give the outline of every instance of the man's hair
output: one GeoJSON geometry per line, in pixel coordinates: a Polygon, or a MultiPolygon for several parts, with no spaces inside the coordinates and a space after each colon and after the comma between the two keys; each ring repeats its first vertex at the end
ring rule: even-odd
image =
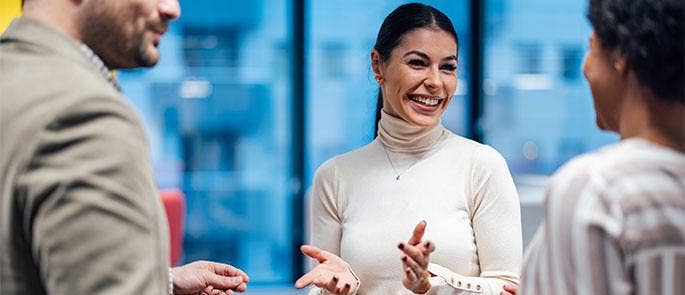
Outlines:
{"type": "Polygon", "coordinates": [[[685,1],[681,0],[590,0],[587,16],[603,47],[613,50],[617,49],[626,60],[627,67],[635,72],[638,81],[650,89],[657,97],[671,101],[675,101],[685,104],[685,71],[683,17],[685,9],[685,1]]]}

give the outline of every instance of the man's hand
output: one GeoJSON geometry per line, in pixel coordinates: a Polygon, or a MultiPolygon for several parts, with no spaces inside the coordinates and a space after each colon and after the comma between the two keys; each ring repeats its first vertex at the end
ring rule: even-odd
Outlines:
{"type": "Polygon", "coordinates": [[[321,262],[309,272],[298,279],[295,285],[296,288],[303,288],[311,284],[324,289],[333,294],[352,294],[356,291],[358,282],[348,267],[347,263],[337,256],[331,253],[312,246],[305,245],[301,247],[301,251],[306,255],[321,262]]]}
{"type": "Polygon", "coordinates": [[[174,294],[178,295],[191,294],[195,295],[198,294],[233,294],[234,291],[241,292],[247,290],[248,277],[244,272],[232,266],[226,264],[207,261],[198,261],[178,267],[172,268],[174,294]]]}

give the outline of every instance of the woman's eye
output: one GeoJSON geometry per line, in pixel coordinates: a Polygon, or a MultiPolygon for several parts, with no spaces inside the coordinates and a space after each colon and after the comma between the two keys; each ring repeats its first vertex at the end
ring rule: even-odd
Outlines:
{"type": "Polygon", "coordinates": [[[424,66],[426,65],[424,61],[417,59],[413,59],[408,61],[408,64],[414,66],[424,66]]]}
{"type": "Polygon", "coordinates": [[[442,68],[444,70],[452,72],[456,70],[456,66],[455,65],[447,64],[448,65],[443,65],[442,68]]]}

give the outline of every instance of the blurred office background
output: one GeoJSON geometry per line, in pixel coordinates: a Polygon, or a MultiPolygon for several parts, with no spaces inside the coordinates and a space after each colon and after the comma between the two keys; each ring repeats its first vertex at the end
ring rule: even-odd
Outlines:
{"type": "MultiPolygon", "coordinates": [[[[316,168],[326,159],[362,146],[372,140],[376,88],[368,58],[383,18],[403,1],[321,0],[207,0],[201,1],[181,0],[182,17],[171,25],[161,44],[162,60],[156,68],[118,73],[123,89],[144,120],[151,142],[155,171],[161,188],[180,188],[186,196],[183,260],[209,259],[230,263],[247,271],[251,277],[251,294],[301,294],[290,287],[305,268],[297,247],[305,240],[304,199],[316,168]]],[[[585,18],[586,1],[570,0],[547,1],[543,0],[423,1],[445,12],[453,21],[460,38],[457,94],[443,118],[443,125],[459,134],[491,145],[505,156],[520,192],[524,240],[527,244],[540,219],[540,205],[546,180],[552,172],[570,158],[618,139],[596,129],[591,95],[580,70],[591,28],[585,18]]],[[[1,0],[0,29],[3,28],[17,1],[1,0]]]]}

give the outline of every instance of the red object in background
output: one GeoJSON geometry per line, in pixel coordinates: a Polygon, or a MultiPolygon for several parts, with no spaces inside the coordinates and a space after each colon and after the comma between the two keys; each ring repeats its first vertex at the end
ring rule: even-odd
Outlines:
{"type": "Polygon", "coordinates": [[[184,210],[184,197],[183,192],[177,189],[165,189],[160,191],[160,196],[165,208],[169,227],[170,249],[170,257],[171,265],[174,266],[178,265],[181,256],[183,243],[183,232],[184,210]]]}

